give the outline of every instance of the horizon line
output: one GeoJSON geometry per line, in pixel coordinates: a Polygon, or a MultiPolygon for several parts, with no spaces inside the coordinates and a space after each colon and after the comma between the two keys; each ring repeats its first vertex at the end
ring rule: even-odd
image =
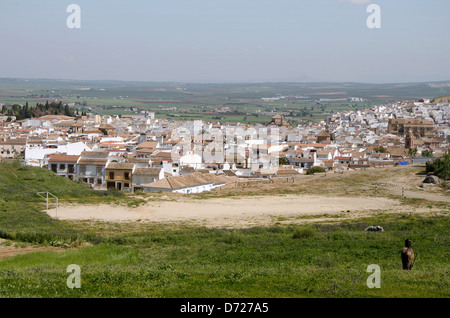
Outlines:
{"type": "Polygon", "coordinates": [[[198,80],[133,80],[111,79],[92,79],[48,78],[18,77],[0,77],[0,81],[3,80],[36,80],[71,81],[100,82],[113,82],[136,83],[176,83],[199,84],[252,84],[275,83],[291,83],[314,84],[326,83],[349,84],[368,84],[372,85],[395,84],[410,84],[433,83],[437,83],[450,82],[450,79],[446,80],[422,81],[410,81],[412,82],[404,81],[382,82],[350,81],[341,81],[319,80],[304,81],[288,80],[250,80],[236,81],[198,80]]]}

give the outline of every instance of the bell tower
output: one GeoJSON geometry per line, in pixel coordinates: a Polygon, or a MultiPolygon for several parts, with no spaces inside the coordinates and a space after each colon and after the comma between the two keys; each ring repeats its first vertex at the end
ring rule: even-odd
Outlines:
{"type": "Polygon", "coordinates": [[[414,135],[411,128],[410,128],[405,138],[405,149],[414,148],[414,135]]]}

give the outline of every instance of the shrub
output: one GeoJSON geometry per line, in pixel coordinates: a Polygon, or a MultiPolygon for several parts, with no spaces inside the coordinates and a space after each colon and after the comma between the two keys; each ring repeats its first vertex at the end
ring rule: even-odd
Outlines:
{"type": "Polygon", "coordinates": [[[427,173],[431,172],[435,175],[442,179],[446,180],[450,179],[450,154],[445,154],[444,157],[426,163],[426,171],[427,173]]]}
{"type": "Polygon", "coordinates": [[[312,167],[307,170],[306,174],[309,175],[317,173],[322,173],[327,171],[324,168],[320,167],[312,167]]]}
{"type": "Polygon", "coordinates": [[[299,228],[295,230],[293,236],[294,239],[304,239],[312,237],[314,237],[316,233],[313,229],[309,228],[299,228]]]}

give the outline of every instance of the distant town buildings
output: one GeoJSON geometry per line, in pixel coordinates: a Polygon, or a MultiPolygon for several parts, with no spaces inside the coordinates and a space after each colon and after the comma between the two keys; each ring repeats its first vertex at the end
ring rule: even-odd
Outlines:
{"type": "Polygon", "coordinates": [[[435,132],[434,127],[434,121],[430,120],[423,119],[405,118],[398,119],[389,119],[388,124],[388,133],[397,135],[401,136],[405,136],[410,131],[414,136],[421,137],[427,137],[434,136],[435,132]]]}
{"type": "Polygon", "coordinates": [[[270,127],[270,126],[281,127],[286,127],[290,128],[291,126],[291,125],[287,119],[282,115],[278,114],[276,114],[271,118],[271,122],[267,125],[270,127]]]}
{"type": "Polygon", "coordinates": [[[95,115],[71,117],[55,115],[17,121],[0,117],[0,160],[9,161],[22,158],[27,165],[47,168],[57,174],[75,181],[83,182],[98,190],[114,189],[121,191],[165,191],[185,193],[198,193],[250,178],[272,178],[301,175],[309,168],[318,166],[328,170],[340,170],[388,166],[412,161],[407,150],[414,148],[419,156],[424,150],[432,150],[433,156],[440,156],[449,151],[450,131],[450,109],[448,103],[433,103],[427,100],[416,102],[399,102],[394,104],[374,106],[368,109],[337,112],[324,121],[293,127],[282,114],[273,114],[270,123],[252,125],[237,123],[172,121],[156,118],[153,113],[144,112],[131,116],[105,116],[95,115]]]}

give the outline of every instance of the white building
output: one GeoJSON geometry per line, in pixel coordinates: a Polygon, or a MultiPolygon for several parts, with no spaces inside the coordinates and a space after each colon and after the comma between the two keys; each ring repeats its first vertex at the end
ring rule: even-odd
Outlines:
{"type": "Polygon", "coordinates": [[[109,162],[108,153],[104,152],[83,152],[80,157],[77,163],[77,172],[76,170],[77,177],[86,183],[92,186],[102,187],[105,183],[106,177],[106,166],[109,162]]]}
{"type": "Polygon", "coordinates": [[[40,141],[28,141],[26,145],[25,152],[25,161],[27,165],[29,165],[41,167],[49,163],[46,161],[49,155],[59,153],[64,153],[68,155],[80,155],[84,151],[92,151],[86,144],[82,142],[78,142],[70,143],[62,140],[58,140],[55,142],[50,142],[44,141],[38,140],[40,141]]]}
{"type": "Polygon", "coordinates": [[[186,166],[191,167],[195,169],[199,169],[203,168],[202,160],[202,156],[201,156],[197,154],[188,154],[181,156],[179,160],[179,166],[181,167],[186,166]]]}

